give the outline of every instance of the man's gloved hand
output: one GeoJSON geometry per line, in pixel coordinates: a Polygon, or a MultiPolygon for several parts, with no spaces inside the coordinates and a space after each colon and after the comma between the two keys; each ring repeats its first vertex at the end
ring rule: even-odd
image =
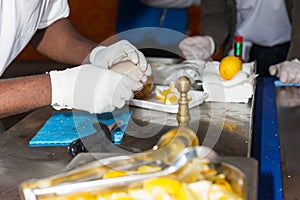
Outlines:
{"type": "Polygon", "coordinates": [[[52,101],[51,103],[54,108],[58,110],[66,108],[69,109],[77,109],[87,111],[91,113],[96,113],[111,112],[116,108],[120,108],[124,106],[126,100],[132,99],[134,95],[133,91],[138,91],[144,86],[138,81],[136,81],[127,76],[108,69],[98,67],[90,64],[86,64],[73,68],[60,71],[50,71],[51,84],[52,90],[52,101]]]}
{"type": "Polygon", "coordinates": [[[121,40],[121,41],[115,43],[111,45],[106,47],[104,46],[99,46],[95,48],[91,51],[89,59],[90,59],[90,63],[96,66],[104,68],[110,68],[117,63],[124,61],[130,61],[134,64],[138,66],[141,72],[145,74],[145,76],[147,76],[151,75],[151,68],[143,54],[130,43],[129,42],[125,40],[121,40]]]}
{"type": "Polygon", "coordinates": [[[209,59],[211,55],[215,52],[215,44],[213,40],[210,36],[192,36],[194,37],[190,37],[186,38],[180,42],[179,47],[183,54],[187,60],[205,60],[209,59]]]}
{"type": "Polygon", "coordinates": [[[275,75],[279,78],[282,83],[300,83],[300,61],[297,59],[295,59],[291,61],[285,61],[275,65],[273,65],[269,67],[269,71],[270,75],[275,76],[275,75]]]}
{"type": "MultiPolygon", "coordinates": [[[[147,81],[147,79],[150,74],[147,74],[147,75],[142,72],[136,64],[135,66],[132,62],[128,61],[123,61],[125,62],[120,62],[112,66],[111,69],[112,71],[117,72],[121,74],[123,74],[133,79],[134,80],[138,81],[142,83],[146,83],[147,81]]],[[[151,70],[150,71],[151,73],[151,70]]]]}

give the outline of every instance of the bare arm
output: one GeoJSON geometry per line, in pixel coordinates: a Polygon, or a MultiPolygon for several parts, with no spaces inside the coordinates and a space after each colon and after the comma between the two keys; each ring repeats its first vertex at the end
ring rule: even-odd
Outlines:
{"type": "Polygon", "coordinates": [[[0,92],[1,96],[0,101],[0,118],[15,114],[25,112],[37,108],[49,105],[51,104],[51,83],[49,75],[44,74],[44,75],[29,76],[27,77],[8,79],[0,79],[0,92]]]}
{"type": "Polygon", "coordinates": [[[38,31],[35,35],[31,41],[31,44],[41,53],[49,58],[59,62],[77,65],[80,65],[95,46],[98,44],[86,38],[76,31],[69,19],[65,18],[57,21],[45,29],[38,31]]]}

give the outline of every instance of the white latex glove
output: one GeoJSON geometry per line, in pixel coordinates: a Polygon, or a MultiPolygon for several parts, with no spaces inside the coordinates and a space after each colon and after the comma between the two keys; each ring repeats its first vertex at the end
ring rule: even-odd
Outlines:
{"type": "Polygon", "coordinates": [[[291,61],[285,61],[275,65],[273,65],[269,67],[269,71],[270,75],[277,76],[283,84],[284,83],[300,83],[300,61],[297,59],[295,59],[291,61]]]}
{"type": "Polygon", "coordinates": [[[192,36],[194,37],[189,37],[184,39],[180,42],[179,47],[183,54],[187,60],[205,60],[209,59],[211,55],[215,52],[215,44],[213,40],[210,36],[192,36]]]}
{"type": "Polygon", "coordinates": [[[89,59],[91,64],[104,68],[110,68],[115,64],[124,61],[130,61],[134,64],[138,66],[141,71],[147,76],[151,75],[151,68],[143,54],[130,43],[126,40],[122,40],[120,41],[115,43],[111,45],[106,47],[104,46],[99,46],[95,48],[91,51],[89,59]]]}
{"type": "Polygon", "coordinates": [[[134,80],[125,75],[115,72],[111,70],[98,67],[90,64],[86,64],[73,68],[60,71],[50,71],[51,84],[52,90],[52,101],[51,103],[54,108],[58,110],[66,108],[69,109],[77,109],[87,111],[91,113],[96,113],[111,112],[116,108],[120,108],[124,106],[126,100],[132,99],[134,95],[133,91],[138,91],[144,86],[139,82],[134,80]]]}
{"type": "Polygon", "coordinates": [[[147,76],[150,76],[147,74],[146,76],[141,70],[140,71],[138,66],[133,64],[132,62],[128,61],[123,61],[125,62],[120,62],[112,66],[111,69],[112,71],[120,73],[125,75],[133,79],[134,80],[138,81],[142,83],[146,83],[147,81],[147,76]]]}

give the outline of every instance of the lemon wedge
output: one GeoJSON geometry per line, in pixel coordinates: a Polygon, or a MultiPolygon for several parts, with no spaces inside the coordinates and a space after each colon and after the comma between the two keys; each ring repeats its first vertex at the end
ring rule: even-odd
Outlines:
{"type": "Polygon", "coordinates": [[[171,91],[170,89],[162,90],[161,92],[158,88],[156,91],[156,97],[161,100],[164,101],[166,97],[171,91]]]}
{"type": "Polygon", "coordinates": [[[156,89],[156,97],[161,100],[164,101],[166,97],[169,93],[176,92],[178,93],[178,91],[175,86],[173,82],[171,81],[168,88],[164,90],[162,90],[156,89]]]}
{"type": "Polygon", "coordinates": [[[160,171],[161,169],[162,168],[158,166],[144,165],[139,167],[138,166],[137,172],[140,173],[146,173],[160,171]]]}
{"type": "MultiPolygon", "coordinates": [[[[170,104],[168,105],[177,104],[178,102],[178,101],[180,94],[172,81],[171,81],[168,88],[164,90],[161,90],[157,88],[155,92],[156,92],[156,97],[164,102],[164,104],[170,104]]],[[[190,102],[192,100],[191,96],[188,95],[187,97],[190,102]]]]}
{"type": "Polygon", "coordinates": [[[182,184],[176,196],[176,200],[196,200],[198,199],[194,193],[189,187],[187,184],[182,184]]]}
{"type": "Polygon", "coordinates": [[[164,100],[164,104],[174,104],[178,103],[178,97],[179,99],[178,94],[174,93],[175,92],[171,92],[167,94],[164,100]]]}
{"type": "Polygon", "coordinates": [[[151,193],[157,188],[159,188],[171,195],[173,195],[175,196],[178,192],[181,186],[181,185],[180,181],[177,180],[172,178],[166,177],[157,177],[159,178],[155,178],[149,179],[143,182],[143,186],[144,190],[151,193]]]}
{"type": "Polygon", "coordinates": [[[124,171],[123,171],[111,170],[113,171],[109,171],[103,175],[104,180],[105,179],[107,178],[111,178],[125,176],[128,174],[124,171]]]}

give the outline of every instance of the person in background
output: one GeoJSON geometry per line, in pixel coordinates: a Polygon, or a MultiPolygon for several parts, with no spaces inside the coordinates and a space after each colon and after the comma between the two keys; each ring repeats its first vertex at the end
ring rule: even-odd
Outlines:
{"type": "Polygon", "coordinates": [[[244,40],[243,45],[243,60],[247,62],[253,61],[257,61],[257,73],[261,76],[270,76],[268,69],[270,65],[286,60],[290,45],[291,27],[284,0],[213,0],[201,0],[202,15],[201,20],[202,21],[201,36],[195,36],[185,39],[180,43],[179,47],[187,59],[194,59],[205,60],[209,58],[222,46],[223,48],[223,53],[222,57],[229,55],[233,55],[233,43],[234,36],[238,35],[242,36],[244,40]]]}
{"type": "Polygon", "coordinates": [[[171,29],[183,33],[185,33],[187,29],[187,7],[194,5],[200,5],[201,0],[181,0],[177,1],[171,0],[134,0],[129,3],[125,0],[119,0],[118,6],[116,32],[119,33],[128,30],[136,28],[145,27],[159,27],[171,29]]]}
{"type": "Polygon", "coordinates": [[[0,103],[0,117],[3,117],[27,111],[44,106],[51,105],[56,109],[78,109],[94,113],[108,112],[123,106],[125,102],[133,97],[133,92],[142,88],[147,79],[147,76],[151,74],[151,67],[147,63],[143,54],[127,41],[120,41],[108,46],[99,46],[94,42],[80,35],[74,28],[68,18],[69,12],[68,0],[55,1],[51,0],[13,1],[0,0],[0,76],[26,45],[30,43],[41,53],[51,59],[60,62],[70,64],[77,67],[59,71],[53,70],[46,74],[0,80],[0,90],[1,94],[0,103]],[[121,73],[111,70],[115,64],[127,60],[131,61],[137,68],[138,72],[131,75],[121,73]]]}
{"type": "Polygon", "coordinates": [[[277,76],[280,80],[281,82],[286,83],[300,83],[300,61],[297,59],[300,59],[300,11],[300,1],[294,0],[286,0],[286,5],[292,27],[291,36],[291,43],[286,61],[281,62],[274,65],[270,66],[269,70],[271,75],[277,76]]]}
{"type": "Polygon", "coordinates": [[[188,14],[188,7],[194,5],[199,5],[201,0],[181,0],[177,1],[171,0],[131,0],[130,3],[126,0],[119,0],[116,23],[116,31],[122,39],[126,39],[128,40],[137,46],[144,41],[148,41],[158,48],[154,50],[141,49],[146,56],[155,57],[177,57],[180,55],[174,55],[158,49],[160,47],[171,50],[172,49],[178,49],[178,44],[185,36],[187,30],[188,14]],[[163,29],[156,29],[161,27],[163,29]]]}

